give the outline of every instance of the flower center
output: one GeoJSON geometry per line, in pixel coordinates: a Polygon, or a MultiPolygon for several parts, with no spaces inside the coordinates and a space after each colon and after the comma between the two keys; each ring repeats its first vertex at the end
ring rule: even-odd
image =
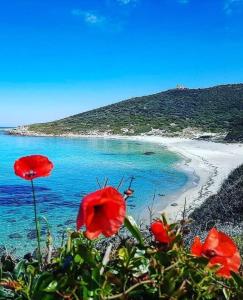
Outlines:
{"type": "Polygon", "coordinates": [[[208,250],[205,252],[205,256],[209,258],[211,258],[215,256],[216,256],[216,254],[214,250],[208,250]]]}
{"type": "Polygon", "coordinates": [[[94,213],[97,214],[101,213],[102,209],[103,206],[101,205],[95,205],[94,208],[94,213]]]}
{"type": "Polygon", "coordinates": [[[35,174],[36,176],[36,172],[34,170],[30,170],[29,172],[24,173],[24,176],[28,178],[30,178],[34,176],[35,174]]]}

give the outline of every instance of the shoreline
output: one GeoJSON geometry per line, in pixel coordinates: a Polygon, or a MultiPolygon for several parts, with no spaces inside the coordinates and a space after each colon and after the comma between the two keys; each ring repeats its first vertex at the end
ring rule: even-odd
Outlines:
{"type": "Polygon", "coordinates": [[[198,182],[192,181],[190,185],[184,187],[182,191],[179,191],[169,196],[165,199],[171,203],[163,210],[172,222],[181,217],[185,204],[185,198],[186,200],[186,212],[187,214],[191,212],[197,207],[201,205],[208,197],[218,192],[223,182],[233,170],[243,163],[243,144],[234,144],[216,143],[208,141],[203,141],[181,138],[153,137],[137,137],[136,140],[142,140],[166,146],[167,149],[180,155],[183,159],[183,163],[178,167],[193,173],[194,178],[198,176],[198,182]],[[174,206],[170,205],[172,204],[177,204],[174,206]]]}
{"type": "MultiPolygon", "coordinates": [[[[185,198],[186,200],[186,212],[188,213],[201,204],[210,196],[216,193],[220,188],[223,181],[227,178],[231,171],[243,163],[243,144],[237,143],[231,144],[200,140],[181,137],[142,136],[102,135],[80,135],[71,134],[67,135],[60,135],[59,137],[66,138],[86,138],[119,139],[134,141],[153,143],[165,147],[170,151],[177,153],[182,158],[182,162],[178,164],[177,168],[181,169],[188,173],[191,181],[185,185],[183,189],[163,198],[168,204],[163,210],[171,221],[174,221],[181,217],[185,204],[185,198]]],[[[58,137],[56,135],[40,135],[35,133],[33,136],[31,132],[26,132],[26,136],[58,137]]],[[[157,211],[155,213],[161,212],[160,202],[154,207],[157,211]]]]}

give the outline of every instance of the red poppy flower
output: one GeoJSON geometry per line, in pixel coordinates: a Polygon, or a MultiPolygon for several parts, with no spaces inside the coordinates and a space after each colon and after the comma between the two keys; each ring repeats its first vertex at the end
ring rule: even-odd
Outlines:
{"type": "Polygon", "coordinates": [[[198,237],[195,238],[191,248],[191,253],[196,256],[203,256],[209,258],[209,267],[217,264],[221,264],[221,268],[215,273],[218,275],[227,278],[231,277],[230,271],[238,272],[240,267],[240,255],[238,250],[235,244],[231,238],[225,234],[216,230],[215,228],[212,228],[209,233],[204,243],[202,243],[198,237]]]}
{"type": "Polygon", "coordinates": [[[53,164],[47,157],[40,155],[33,155],[29,156],[23,157],[17,160],[14,165],[15,174],[20,177],[26,180],[32,180],[39,177],[44,177],[49,176],[51,171],[53,168],[53,164]]]}
{"type": "Polygon", "coordinates": [[[123,197],[115,188],[111,187],[107,187],[92,193],[84,197],[81,203],[77,220],[77,231],[84,225],[86,226],[86,230],[85,234],[87,238],[92,239],[96,238],[101,234],[107,237],[109,237],[117,233],[124,221],[126,210],[126,205],[125,201],[123,197]]]}
{"type": "Polygon", "coordinates": [[[160,242],[161,243],[169,244],[173,239],[169,234],[169,226],[164,224],[160,221],[155,221],[155,222],[151,224],[151,230],[155,238],[155,240],[160,242]]]}

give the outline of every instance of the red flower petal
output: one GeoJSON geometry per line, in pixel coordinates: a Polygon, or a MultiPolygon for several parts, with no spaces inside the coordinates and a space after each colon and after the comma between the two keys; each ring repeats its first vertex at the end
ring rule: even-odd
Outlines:
{"type": "Polygon", "coordinates": [[[231,276],[230,270],[226,267],[224,266],[216,272],[217,275],[221,277],[228,278],[232,277],[231,276]]]}
{"type": "Polygon", "coordinates": [[[209,233],[207,237],[203,246],[203,253],[207,255],[208,252],[212,251],[217,255],[226,257],[230,257],[234,254],[237,249],[236,245],[235,244],[231,238],[222,232],[217,231],[215,228],[212,228],[209,233]]]}
{"type": "Polygon", "coordinates": [[[199,238],[195,238],[194,242],[191,249],[192,254],[199,256],[205,256],[209,258],[209,267],[217,264],[221,265],[220,269],[215,273],[228,279],[231,275],[230,271],[236,272],[236,274],[239,270],[241,261],[239,252],[233,240],[228,236],[222,232],[219,232],[214,228],[210,230],[210,231],[203,245],[199,238]]]}
{"type": "Polygon", "coordinates": [[[226,260],[230,270],[236,273],[240,272],[239,271],[239,270],[241,263],[241,259],[240,254],[238,250],[238,248],[235,253],[234,253],[232,257],[227,257],[226,260]]]}
{"type": "Polygon", "coordinates": [[[106,188],[99,190],[84,197],[81,203],[79,213],[77,219],[77,229],[79,230],[82,226],[86,225],[86,230],[85,234],[89,239],[93,239],[99,236],[101,233],[107,237],[111,236],[117,232],[123,223],[126,211],[126,206],[125,201],[121,194],[115,189],[111,187],[106,187],[106,188]]]}
{"type": "Polygon", "coordinates": [[[212,228],[209,232],[206,238],[202,249],[203,253],[205,253],[210,250],[215,250],[219,243],[219,239],[218,230],[217,232],[216,228],[212,228]]]}
{"type": "Polygon", "coordinates": [[[166,227],[161,221],[157,221],[151,224],[151,230],[156,240],[162,243],[166,243],[166,244],[170,243],[172,239],[170,238],[168,233],[169,229],[167,225],[166,227]]]}
{"type": "Polygon", "coordinates": [[[232,239],[228,236],[222,232],[218,232],[219,242],[218,246],[215,249],[216,254],[220,256],[226,256],[230,257],[237,251],[237,247],[232,239]]]}
{"type": "Polygon", "coordinates": [[[191,247],[191,253],[196,256],[200,256],[202,255],[202,251],[203,245],[201,242],[199,237],[197,237],[199,236],[195,237],[194,241],[191,247]]]}
{"type": "Polygon", "coordinates": [[[210,266],[221,265],[220,269],[216,272],[216,274],[223,277],[228,278],[231,276],[230,271],[230,269],[227,263],[227,262],[226,258],[218,256],[214,256],[216,257],[211,258],[209,262],[209,268],[210,266]]]}
{"type": "Polygon", "coordinates": [[[14,165],[15,174],[20,177],[26,180],[32,180],[39,177],[44,177],[49,176],[51,171],[53,168],[53,164],[47,157],[40,155],[33,155],[29,156],[23,157],[17,160],[14,165]]]}

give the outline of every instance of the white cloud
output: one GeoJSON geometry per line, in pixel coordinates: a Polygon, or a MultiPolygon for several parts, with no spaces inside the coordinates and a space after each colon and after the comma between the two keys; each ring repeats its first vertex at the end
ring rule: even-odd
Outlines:
{"type": "Polygon", "coordinates": [[[130,8],[132,9],[136,7],[140,0],[105,0],[105,14],[100,15],[99,11],[88,10],[76,9],[71,10],[71,14],[74,16],[79,17],[87,24],[91,26],[95,26],[107,31],[112,32],[120,32],[123,28],[130,13],[130,8]],[[109,8],[116,8],[116,13],[109,14],[109,8]],[[123,8],[117,10],[117,5],[123,8]]]}
{"type": "Polygon", "coordinates": [[[119,4],[126,5],[134,3],[135,3],[139,0],[116,0],[119,4]]]}
{"type": "Polygon", "coordinates": [[[243,0],[225,0],[224,9],[225,13],[229,15],[231,14],[235,11],[243,8],[243,0]]]}
{"type": "Polygon", "coordinates": [[[102,16],[97,14],[97,13],[89,11],[83,11],[79,9],[73,9],[71,12],[71,14],[75,16],[79,16],[83,18],[84,22],[88,23],[86,24],[96,25],[100,25],[104,23],[106,19],[106,18],[102,16]]]}

